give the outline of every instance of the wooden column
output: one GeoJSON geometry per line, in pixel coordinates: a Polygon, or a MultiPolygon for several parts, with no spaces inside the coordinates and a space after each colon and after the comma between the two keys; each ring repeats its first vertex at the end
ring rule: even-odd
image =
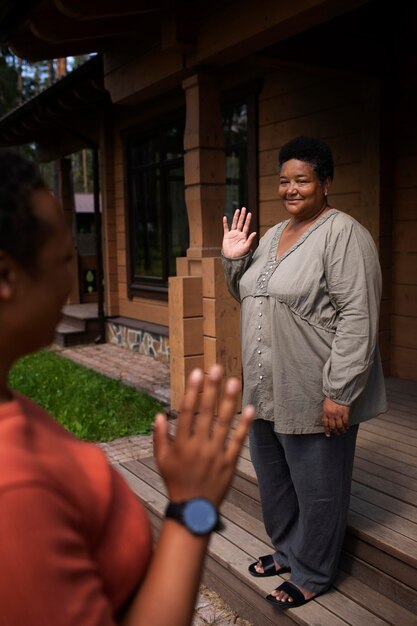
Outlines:
{"type": "Polygon", "coordinates": [[[101,192],[102,214],[103,258],[105,312],[107,316],[114,316],[119,314],[119,307],[117,249],[115,186],[115,159],[113,138],[114,134],[114,126],[112,117],[107,114],[101,127],[100,142],[100,186],[101,192]]]}
{"type": "Polygon", "coordinates": [[[186,377],[193,367],[203,368],[206,372],[213,363],[220,362],[224,365],[227,375],[240,372],[240,348],[233,340],[230,345],[230,337],[234,337],[239,327],[239,319],[237,309],[227,291],[221,267],[220,254],[222,238],[222,218],[224,214],[226,198],[224,136],[222,124],[219,93],[212,79],[205,75],[194,75],[182,83],[186,94],[186,120],[184,140],[185,196],[190,230],[190,245],[186,256],[177,260],[177,276],[169,279],[169,314],[171,365],[171,407],[178,410],[183,395],[186,377]]]}
{"type": "Polygon", "coordinates": [[[204,258],[202,262],[203,272],[203,329],[204,351],[204,369],[206,373],[213,363],[219,363],[224,367],[224,377],[235,376],[241,378],[240,314],[240,304],[230,295],[225,281],[220,257],[204,258]]]}
{"type": "Polygon", "coordinates": [[[69,227],[74,234],[74,243],[75,253],[73,257],[73,271],[74,279],[70,294],[68,298],[68,304],[80,304],[80,298],[78,256],[78,251],[76,245],[75,203],[74,196],[72,174],[72,164],[70,158],[62,158],[57,162],[58,176],[58,192],[60,201],[64,212],[65,218],[69,227]]]}
{"type": "Polygon", "coordinates": [[[198,276],[177,276],[169,278],[169,327],[171,408],[178,410],[184,393],[185,380],[192,369],[196,367],[204,368],[203,350],[202,283],[202,278],[198,276]]]}
{"type": "Polygon", "coordinates": [[[186,121],[184,139],[185,194],[190,230],[190,246],[187,252],[187,258],[192,259],[208,256],[216,256],[220,254],[221,240],[219,233],[225,206],[225,168],[224,135],[221,116],[219,94],[209,77],[195,75],[184,81],[183,86],[186,93],[186,121]]]}

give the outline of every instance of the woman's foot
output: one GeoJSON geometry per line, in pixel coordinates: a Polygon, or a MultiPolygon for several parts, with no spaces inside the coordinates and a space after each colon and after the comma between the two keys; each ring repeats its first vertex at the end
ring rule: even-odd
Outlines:
{"type": "Polygon", "coordinates": [[[306,589],[301,587],[290,581],[285,581],[270,594],[266,598],[267,601],[282,609],[289,608],[294,608],[305,604],[321,594],[311,592],[306,589]]]}
{"type": "Polygon", "coordinates": [[[251,564],[248,569],[251,575],[257,577],[264,577],[275,576],[290,571],[290,568],[276,563],[272,555],[264,555],[266,556],[261,556],[257,562],[251,564]]]}
{"type": "MultiPolygon", "coordinates": [[[[257,564],[255,566],[255,570],[258,574],[262,575],[266,572],[264,572],[264,567],[261,560],[259,560],[257,564]]],[[[282,566],[278,564],[274,561],[275,569],[277,574],[282,573],[283,573],[282,570],[288,571],[288,568],[282,566]]]]}
{"type": "MultiPolygon", "coordinates": [[[[283,602],[294,603],[294,598],[290,595],[291,591],[289,588],[288,592],[282,589],[278,588],[273,591],[270,595],[276,598],[278,602],[283,602]]],[[[291,585],[297,588],[303,595],[306,602],[312,599],[316,594],[313,592],[308,591],[308,590],[297,585],[291,581],[286,581],[291,583],[291,585]]]]}

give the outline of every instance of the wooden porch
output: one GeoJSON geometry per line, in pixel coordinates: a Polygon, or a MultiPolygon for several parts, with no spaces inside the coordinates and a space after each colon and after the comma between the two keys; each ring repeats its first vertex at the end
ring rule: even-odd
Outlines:
{"type": "MultiPolygon", "coordinates": [[[[272,551],[263,527],[256,481],[247,446],[243,451],[232,490],[222,508],[226,528],[213,537],[206,565],[205,583],[219,593],[237,612],[257,626],[271,626],[275,624],[292,624],[326,626],[370,626],[388,624],[399,626],[417,626],[417,383],[398,379],[387,379],[389,409],[387,413],[361,426],[356,453],[349,522],[339,574],[334,586],[327,594],[302,607],[283,612],[267,603],[263,598],[279,582],[279,578],[255,579],[248,574],[247,566],[260,555],[272,551]]],[[[128,462],[119,466],[120,471],[148,508],[156,533],[160,525],[166,501],[165,491],[152,457],[141,460],[128,462]]]]}

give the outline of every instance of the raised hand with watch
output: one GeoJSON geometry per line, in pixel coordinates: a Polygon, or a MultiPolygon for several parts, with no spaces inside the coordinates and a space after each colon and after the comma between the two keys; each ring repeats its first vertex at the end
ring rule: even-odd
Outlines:
{"type": "Polygon", "coordinates": [[[231,484],[239,454],[254,416],[254,409],[251,405],[244,408],[235,429],[231,430],[233,420],[237,411],[241,388],[240,381],[234,377],[224,381],[222,367],[216,364],[210,370],[205,382],[202,370],[193,370],[188,379],[174,439],[170,439],[166,417],[160,413],[156,418],[154,433],[154,449],[156,461],[167,488],[169,502],[166,508],[166,516],[159,535],[151,565],[137,600],[132,605],[123,626],[136,626],[145,623],[152,613],[152,626],[187,626],[192,623],[194,605],[200,582],[210,536],[220,525],[219,507],[231,484]],[[154,607],[158,605],[158,620],[154,607]],[[223,382],[224,392],[219,393],[223,382]]]}
{"type": "Polygon", "coordinates": [[[220,528],[220,517],[217,509],[208,499],[199,497],[182,502],[169,502],[166,508],[165,514],[167,518],[173,519],[180,523],[192,533],[195,535],[204,535],[220,528]]]}

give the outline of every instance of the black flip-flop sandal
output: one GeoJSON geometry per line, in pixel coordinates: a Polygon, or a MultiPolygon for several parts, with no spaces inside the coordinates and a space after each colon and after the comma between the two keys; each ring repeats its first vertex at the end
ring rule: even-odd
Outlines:
{"type": "Polygon", "coordinates": [[[293,608],[301,606],[316,598],[316,597],[321,594],[317,594],[311,598],[306,599],[303,594],[294,584],[289,581],[286,581],[276,588],[276,591],[283,591],[289,595],[292,598],[293,602],[286,601],[284,602],[280,601],[274,596],[270,594],[266,596],[266,600],[271,603],[280,608],[293,608]]]}
{"type": "Polygon", "coordinates": [[[250,574],[255,577],[268,577],[282,574],[290,571],[290,567],[283,567],[282,566],[280,570],[276,570],[276,565],[274,559],[272,555],[260,556],[257,562],[251,564],[248,568],[250,574]],[[256,566],[260,563],[263,569],[262,573],[256,571],[256,566]]]}

